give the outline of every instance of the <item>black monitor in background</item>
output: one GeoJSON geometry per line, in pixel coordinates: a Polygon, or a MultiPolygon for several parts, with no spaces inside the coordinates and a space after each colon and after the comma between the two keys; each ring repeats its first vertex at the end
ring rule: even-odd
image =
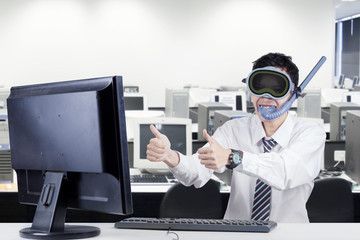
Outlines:
{"type": "Polygon", "coordinates": [[[21,203],[38,205],[31,228],[21,229],[19,234],[25,238],[48,239],[68,239],[92,237],[100,234],[100,229],[94,227],[65,225],[66,208],[89,210],[106,213],[126,215],[132,213],[132,202],[129,175],[129,168],[122,79],[121,76],[99,78],[23,86],[11,88],[11,93],[7,101],[12,165],[17,174],[18,182],[18,196],[21,203]]]}
{"type": "Polygon", "coordinates": [[[147,98],[145,94],[135,93],[124,93],[125,105],[125,110],[148,110],[147,102],[147,98]]]}
{"type": "Polygon", "coordinates": [[[359,85],[359,76],[354,76],[353,81],[352,88],[353,88],[358,85],[359,85]]]}
{"type": "Polygon", "coordinates": [[[338,88],[344,88],[345,80],[345,75],[343,74],[341,74],[339,78],[338,84],[338,88]]]}

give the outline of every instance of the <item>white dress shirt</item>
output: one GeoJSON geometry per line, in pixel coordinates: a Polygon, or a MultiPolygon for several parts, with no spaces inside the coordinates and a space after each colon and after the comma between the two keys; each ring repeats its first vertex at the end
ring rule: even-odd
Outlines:
{"type": "MultiPolygon", "coordinates": [[[[224,148],[244,151],[242,164],[233,169],[230,197],[224,219],[251,219],[252,209],[256,179],[259,178],[272,187],[270,220],[278,222],[309,222],[306,207],[306,203],[313,188],[313,181],[319,173],[323,158],[326,135],[324,129],[315,123],[301,120],[289,115],[272,137],[277,143],[270,153],[264,153],[261,139],[266,135],[258,115],[253,115],[249,117],[245,117],[228,121],[215,132],[213,136],[224,148]]],[[[179,181],[188,186],[202,187],[211,177],[214,171],[201,166],[197,153],[191,156],[180,155],[180,161],[178,165],[170,170],[179,181]]],[[[224,171],[225,167],[219,170],[224,171]]]]}

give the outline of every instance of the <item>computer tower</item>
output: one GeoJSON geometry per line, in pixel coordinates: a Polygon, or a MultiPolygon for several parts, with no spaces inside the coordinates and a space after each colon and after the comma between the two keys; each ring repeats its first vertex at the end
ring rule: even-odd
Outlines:
{"type": "Polygon", "coordinates": [[[235,92],[227,91],[221,91],[214,93],[212,97],[212,102],[221,102],[232,107],[232,110],[238,110],[246,112],[247,110],[247,105],[246,92],[244,91],[233,91],[235,92]]]}
{"type": "Polygon", "coordinates": [[[346,153],[345,162],[345,173],[353,180],[358,183],[360,182],[360,142],[359,138],[360,134],[360,110],[355,110],[357,111],[352,110],[347,112],[346,117],[346,126],[347,132],[345,146],[346,153]]]}
{"type": "Polygon", "coordinates": [[[218,127],[222,126],[226,121],[233,119],[240,118],[252,115],[251,113],[246,112],[242,111],[226,110],[216,110],[214,113],[213,129],[214,133],[216,131],[218,127]]]}
{"type": "Polygon", "coordinates": [[[346,102],[337,102],[335,103],[331,103],[330,106],[330,140],[333,141],[345,141],[346,139],[346,133],[348,132],[346,129],[346,112],[350,110],[360,110],[360,105],[354,104],[356,103],[346,102]]]}
{"type": "Polygon", "coordinates": [[[198,103],[198,140],[205,140],[203,134],[203,129],[207,129],[206,130],[211,136],[214,132],[214,115],[216,110],[232,110],[232,107],[220,102],[206,102],[202,103],[198,103]]]}
{"type": "Polygon", "coordinates": [[[320,90],[312,90],[308,91],[305,91],[306,95],[302,98],[301,97],[297,99],[297,114],[299,117],[314,118],[321,118],[321,94],[320,90]]]}
{"type": "Polygon", "coordinates": [[[170,89],[166,89],[165,110],[165,116],[168,117],[185,118],[189,118],[189,94],[188,90],[183,89],[185,90],[179,89],[181,90],[170,89]]]}

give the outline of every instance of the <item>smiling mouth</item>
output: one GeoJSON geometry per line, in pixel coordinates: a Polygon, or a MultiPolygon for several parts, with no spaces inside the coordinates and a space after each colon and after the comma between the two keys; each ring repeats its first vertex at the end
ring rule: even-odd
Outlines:
{"type": "Polygon", "coordinates": [[[264,109],[269,108],[275,107],[276,106],[270,105],[263,105],[259,104],[259,107],[264,109]]]}

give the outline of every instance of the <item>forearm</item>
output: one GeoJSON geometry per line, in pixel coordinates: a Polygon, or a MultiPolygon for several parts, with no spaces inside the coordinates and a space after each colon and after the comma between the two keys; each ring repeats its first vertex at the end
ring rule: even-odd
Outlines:
{"type": "Polygon", "coordinates": [[[200,187],[204,185],[211,177],[213,173],[213,170],[205,168],[204,166],[200,164],[200,160],[198,158],[198,154],[195,154],[191,156],[185,156],[179,153],[179,155],[180,159],[179,164],[172,168],[170,168],[170,170],[177,179],[183,184],[187,186],[193,185],[196,187],[200,187]]]}

